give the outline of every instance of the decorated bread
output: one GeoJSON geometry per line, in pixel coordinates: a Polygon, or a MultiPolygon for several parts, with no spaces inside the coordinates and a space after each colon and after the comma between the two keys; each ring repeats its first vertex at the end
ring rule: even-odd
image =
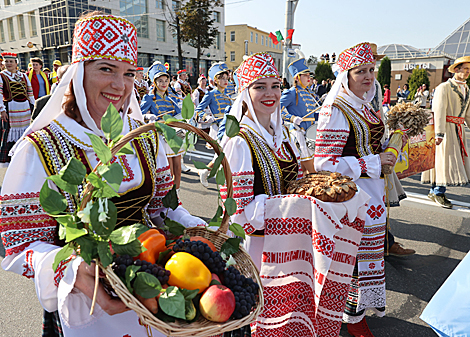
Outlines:
{"type": "Polygon", "coordinates": [[[357,187],[350,177],[344,176],[337,172],[324,171],[320,171],[315,173],[309,174],[298,180],[290,182],[287,186],[287,194],[295,194],[312,196],[324,202],[343,202],[352,198],[357,191],[357,187]]]}

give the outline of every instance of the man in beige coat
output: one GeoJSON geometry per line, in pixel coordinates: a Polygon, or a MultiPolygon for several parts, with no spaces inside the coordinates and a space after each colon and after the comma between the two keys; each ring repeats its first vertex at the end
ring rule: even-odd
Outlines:
{"type": "Polygon", "coordinates": [[[448,68],[449,72],[454,73],[453,78],[441,84],[436,88],[432,106],[434,117],[436,140],[435,168],[422,173],[422,182],[433,184],[428,197],[441,206],[447,208],[452,208],[452,204],[445,195],[446,190],[446,186],[462,186],[470,183],[470,153],[466,143],[465,128],[464,123],[470,128],[470,96],[469,89],[465,81],[470,74],[470,56],[464,56],[456,60],[453,65],[448,68]]]}

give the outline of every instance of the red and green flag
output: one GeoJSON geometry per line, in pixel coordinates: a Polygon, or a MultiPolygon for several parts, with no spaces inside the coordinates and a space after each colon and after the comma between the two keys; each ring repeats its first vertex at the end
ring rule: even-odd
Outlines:
{"type": "Polygon", "coordinates": [[[276,45],[284,39],[280,30],[279,30],[274,33],[276,34],[274,34],[271,32],[269,36],[274,44],[276,45]]]}
{"type": "Polygon", "coordinates": [[[271,31],[269,37],[270,37],[274,45],[277,45],[279,42],[277,39],[276,35],[274,35],[271,31]]]}

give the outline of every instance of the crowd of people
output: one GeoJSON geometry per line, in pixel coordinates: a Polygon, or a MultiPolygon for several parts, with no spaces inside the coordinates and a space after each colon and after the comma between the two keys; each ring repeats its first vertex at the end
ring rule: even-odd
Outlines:
{"type": "MultiPolygon", "coordinates": [[[[388,135],[382,118],[391,104],[390,90],[386,85],[384,97],[374,73],[376,61],[381,58],[370,43],[360,43],[332,57],[336,79],[317,82],[303,57],[289,64],[288,69],[294,81],[291,85],[281,78],[269,53],[258,53],[247,57],[233,73],[223,61],[213,64],[206,75],[200,74],[194,91],[189,83],[187,70],[181,68],[173,78],[161,62],[153,63],[146,74],[137,65],[137,31],[127,19],[91,12],[78,20],[75,27],[71,66],[54,61],[54,71],[46,74],[41,58],[32,58],[30,72],[19,72],[17,54],[2,53],[5,69],[0,74],[0,108],[2,124],[0,162],[8,166],[1,192],[1,234],[6,253],[1,268],[33,279],[44,313],[43,336],[146,336],[149,331],[155,336],[164,336],[158,330],[142,327],[136,314],[99,286],[95,314],[88,315],[93,295],[95,269],[74,253],[53,271],[52,263],[61,246],[55,221],[43,210],[39,201],[40,190],[48,176],[59,173],[70,158],[78,158],[90,171],[99,162],[86,133],[102,136],[101,118],[110,102],[120,111],[126,134],[148,121],[161,120],[164,115],[179,116],[183,100],[189,94],[196,111],[190,122],[207,131],[223,150],[232,170],[234,195],[237,206],[232,222],[241,224],[247,236],[243,244],[262,276],[265,296],[265,310],[251,326],[253,336],[337,336],[343,321],[352,336],[374,337],[366,322],[366,314],[371,312],[382,318],[386,311],[384,255],[407,256],[416,252],[397,243],[387,225],[387,205],[396,206],[406,196],[395,174],[385,176],[381,169],[385,165],[394,166],[398,158],[391,152],[384,152],[382,147],[388,135]],[[333,204],[286,194],[286,185],[309,174],[326,170],[348,176],[361,188],[356,196],[338,207],[333,204]],[[224,133],[228,114],[240,122],[240,133],[231,139],[224,133]],[[344,263],[332,249],[344,233],[337,246],[351,253],[353,263],[344,263]],[[309,221],[294,226],[301,212],[311,208],[309,221]],[[107,30],[99,27],[112,27],[116,34],[112,41],[103,37],[107,30]],[[393,180],[394,190],[385,194],[385,179],[393,180]],[[98,50],[91,47],[97,40],[104,46],[98,50]],[[94,36],[83,34],[94,26],[94,36]],[[106,25],[110,21],[118,21],[120,25],[106,25]]],[[[117,212],[123,227],[139,221],[150,227],[161,227],[161,212],[187,227],[207,225],[205,221],[190,214],[181,203],[175,210],[165,208],[161,200],[175,184],[179,191],[182,172],[187,171],[182,160],[183,149],[175,153],[162,136],[153,130],[148,136],[132,142],[135,152],[118,160],[126,175],[119,189],[121,209],[128,204],[143,210],[131,216],[117,212]]],[[[423,181],[433,184],[429,197],[444,207],[453,207],[445,196],[445,186],[470,183],[470,165],[463,124],[470,125],[469,91],[464,81],[470,75],[470,59],[464,58],[449,68],[456,76],[438,87],[434,98],[436,129],[436,168],[423,175],[423,181]]],[[[415,96],[425,106],[429,91],[422,85],[415,96]]],[[[199,171],[201,183],[207,188],[209,169],[199,171]]],[[[396,92],[400,98],[409,99],[408,85],[396,92]]],[[[222,199],[227,200],[227,188],[220,186],[222,199]]],[[[66,196],[67,192],[54,185],[55,189],[66,196]]],[[[68,208],[73,211],[77,206],[71,201],[68,208]]]]}

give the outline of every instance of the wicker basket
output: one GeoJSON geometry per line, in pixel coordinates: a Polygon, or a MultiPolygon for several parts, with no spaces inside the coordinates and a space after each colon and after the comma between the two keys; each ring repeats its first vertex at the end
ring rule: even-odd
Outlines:
{"type": "MultiPolygon", "coordinates": [[[[261,281],[258,270],[247,252],[241,246],[240,249],[233,257],[237,263],[235,266],[244,276],[252,278],[260,287],[258,293],[259,296],[257,306],[249,315],[237,320],[230,320],[224,323],[219,323],[208,321],[201,314],[196,322],[188,323],[182,320],[177,320],[172,323],[161,321],[156,317],[138,300],[130,293],[125,285],[113,271],[110,265],[105,268],[100,265],[108,280],[115,292],[126,305],[128,307],[137,313],[143,324],[150,326],[167,335],[175,337],[192,336],[211,336],[220,334],[224,332],[237,329],[252,323],[261,312],[264,304],[261,281]]],[[[227,233],[229,225],[229,216],[225,212],[220,228],[216,231],[212,231],[202,227],[195,227],[186,229],[185,233],[191,237],[196,236],[201,236],[211,241],[218,250],[229,237],[224,233],[227,233]]],[[[144,125],[132,131],[122,138],[113,148],[111,152],[114,155],[126,144],[143,133],[156,129],[153,123],[144,125]]],[[[174,127],[184,129],[195,133],[203,139],[211,144],[216,153],[219,155],[221,151],[219,147],[215,141],[203,131],[186,123],[178,122],[171,122],[167,125],[174,127]]],[[[224,156],[222,162],[227,184],[227,192],[229,197],[233,197],[232,177],[229,165],[227,160],[224,156]]],[[[83,200],[81,206],[85,206],[90,199],[93,186],[90,184],[85,187],[83,200]]],[[[94,170],[98,167],[102,163],[98,163],[94,170]]]]}

